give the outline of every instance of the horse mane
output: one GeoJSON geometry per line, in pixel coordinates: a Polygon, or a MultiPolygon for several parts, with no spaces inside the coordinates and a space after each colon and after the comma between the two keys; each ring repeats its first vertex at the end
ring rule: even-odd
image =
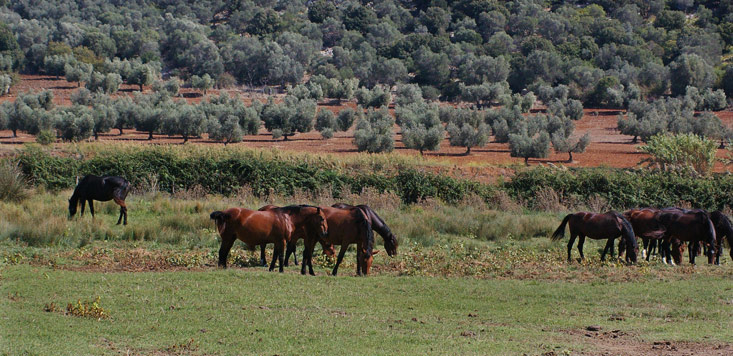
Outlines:
{"type": "Polygon", "coordinates": [[[720,211],[715,211],[710,214],[710,218],[714,223],[716,228],[720,227],[719,228],[726,233],[725,234],[730,244],[733,246],[732,239],[733,241],[733,225],[728,217],[720,211]]]}
{"type": "Polygon", "coordinates": [[[318,207],[311,205],[301,204],[299,205],[291,205],[283,207],[279,207],[275,209],[288,214],[299,214],[303,208],[316,208],[318,207]]]}
{"type": "Polygon", "coordinates": [[[611,213],[621,220],[623,226],[622,233],[624,238],[629,245],[634,248],[638,248],[638,244],[636,240],[632,225],[623,215],[615,211],[611,211],[611,213]]]}

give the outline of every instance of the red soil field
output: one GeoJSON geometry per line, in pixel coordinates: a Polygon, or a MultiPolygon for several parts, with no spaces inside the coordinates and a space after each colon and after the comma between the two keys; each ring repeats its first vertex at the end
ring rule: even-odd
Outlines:
{"type": "MultiPolygon", "coordinates": [[[[568,155],[553,153],[546,159],[529,159],[531,165],[552,163],[566,165],[570,167],[590,167],[605,166],[622,168],[635,166],[648,155],[638,152],[637,145],[631,142],[632,137],[619,134],[616,127],[619,111],[603,109],[585,109],[585,114],[581,120],[577,121],[575,135],[591,134],[591,143],[586,152],[573,155],[575,162],[567,163],[568,155]]],[[[510,157],[509,145],[491,142],[485,147],[472,149],[469,156],[464,155],[465,149],[461,147],[451,147],[446,137],[437,152],[424,152],[427,158],[449,163],[459,170],[481,180],[490,180],[496,176],[511,175],[512,168],[500,166],[521,165],[524,159],[510,157]],[[495,166],[491,170],[486,166],[495,166]]],[[[258,135],[245,136],[243,143],[232,144],[253,147],[274,148],[302,152],[336,154],[352,154],[357,152],[353,140],[353,129],[347,132],[337,132],[333,139],[323,140],[318,132],[295,135],[287,141],[273,139],[263,128],[258,135]]],[[[48,89],[53,91],[55,105],[70,105],[70,96],[77,88],[76,84],[52,77],[21,75],[22,81],[12,88],[10,95],[0,98],[0,102],[8,100],[14,100],[18,93],[48,89]]],[[[138,144],[181,144],[182,138],[158,135],[151,141],[147,139],[147,133],[128,129],[120,136],[116,130],[100,136],[100,141],[113,142],[128,142],[138,144]]],[[[0,151],[6,152],[21,143],[34,141],[35,137],[19,132],[19,136],[13,139],[11,131],[0,131],[0,151]]],[[[265,101],[266,97],[263,93],[240,90],[227,90],[227,92],[239,94],[247,104],[255,100],[265,101]]],[[[395,126],[396,140],[395,153],[416,157],[420,155],[417,151],[405,148],[401,141],[399,127],[395,126]]],[[[181,88],[181,99],[193,103],[201,101],[202,97],[201,92],[188,88],[181,88]]],[[[341,104],[319,103],[319,108],[336,112],[347,107],[355,107],[355,102],[344,102],[341,104]]],[[[716,113],[726,125],[733,126],[733,111],[722,111],[716,113]]],[[[132,85],[122,85],[121,90],[115,96],[132,95],[139,87],[132,85]]],[[[204,134],[203,138],[189,140],[189,144],[223,144],[209,140],[204,134]]],[[[720,172],[726,169],[721,163],[717,163],[714,170],[720,172]]],[[[719,150],[718,156],[722,157],[727,154],[725,150],[719,150]]],[[[208,94],[218,94],[219,90],[211,90],[208,94]]],[[[146,87],[144,92],[150,92],[150,88],[146,87]]]]}

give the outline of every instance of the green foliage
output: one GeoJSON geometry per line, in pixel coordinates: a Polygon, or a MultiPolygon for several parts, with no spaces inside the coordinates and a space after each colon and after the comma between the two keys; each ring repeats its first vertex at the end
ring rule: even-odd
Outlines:
{"type": "Polygon", "coordinates": [[[716,159],[717,146],[716,142],[691,134],[680,134],[676,135],[657,135],[652,137],[647,141],[647,145],[638,147],[641,151],[650,154],[652,157],[643,161],[660,168],[665,171],[671,170],[686,171],[690,171],[696,174],[707,175],[711,172],[716,159]]]}
{"type": "Polygon", "coordinates": [[[362,118],[358,121],[354,134],[354,143],[360,152],[365,151],[370,153],[391,152],[394,148],[394,141],[392,129],[395,121],[384,106],[380,109],[369,109],[366,114],[366,117],[362,118]]]}
{"type": "Polygon", "coordinates": [[[335,115],[332,111],[325,109],[319,109],[316,119],[315,129],[321,133],[323,137],[327,139],[333,137],[334,131],[338,129],[338,121],[335,115]]]}
{"type": "Polygon", "coordinates": [[[98,72],[94,72],[90,74],[90,75],[86,84],[86,88],[91,91],[95,92],[99,91],[103,93],[108,94],[116,93],[122,83],[122,79],[120,75],[116,73],[112,73],[104,74],[98,72]]]}
{"type": "Polygon", "coordinates": [[[0,201],[21,201],[27,198],[29,194],[27,188],[28,188],[28,184],[20,169],[15,163],[8,159],[2,159],[0,162],[0,201]]]}
{"type": "Polygon", "coordinates": [[[76,105],[68,108],[56,110],[54,114],[55,118],[55,126],[58,131],[61,138],[66,141],[81,141],[89,138],[94,132],[95,122],[90,109],[84,106],[76,105]]]}
{"type": "Polygon", "coordinates": [[[267,130],[273,132],[273,138],[276,138],[274,130],[279,130],[279,133],[286,141],[288,137],[294,135],[298,132],[304,133],[309,132],[313,129],[313,123],[316,112],[317,105],[315,101],[307,99],[301,100],[293,96],[289,95],[284,98],[283,103],[277,104],[270,98],[262,110],[261,117],[267,130]]]}
{"type": "Polygon", "coordinates": [[[368,108],[379,108],[388,105],[391,101],[391,95],[388,88],[383,86],[376,86],[370,90],[363,87],[356,91],[356,96],[358,104],[363,107],[368,108]]]}
{"type": "Polygon", "coordinates": [[[342,109],[339,113],[337,117],[338,127],[340,131],[346,131],[350,129],[354,122],[358,112],[350,108],[345,108],[347,109],[342,109]]]}
{"type": "Polygon", "coordinates": [[[52,143],[56,142],[56,135],[55,131],[51,130],[41,130],[36,136],[36,142],[42,145],[46,146],[51,144],[52,143]]]}
{"type": "Polygon", "coordinates": [[[214,79],[209,76],[208,74],[204,74],[204,75],[200,77],[197,75],[193,75],[190,80],[191,86],[194,88],[202,91],[205,96],[207,91],[213,87],[214,83],[214,79]]]}
{"type": "Polygon", "coordinates": [[[529,134],[525,131],[517,134],[509,134],[509,144],[511,152],[510,155],[513,157],[523,157],[527,165],[529,158],[544,158],[548,156],[550,143],[550,138],[548,133],[544,131],[532,136],[528,135],[529,134]]]}

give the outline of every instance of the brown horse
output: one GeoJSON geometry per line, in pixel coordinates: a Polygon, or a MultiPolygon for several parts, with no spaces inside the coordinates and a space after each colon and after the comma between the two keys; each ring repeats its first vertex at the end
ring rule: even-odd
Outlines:
{"type": "Polygon", "coordinates": [[[69,200],[69,218],[72,218],[76,213],[79,202],[81,202],[81,216],[83,216],[85,208],[85,203],[88,201],[91,214],[94,219],[94,213],[93,200],[104,201],[114,200],[115,203],[120,206],[120,214],[117,224],[119,225],[124,216],[124,225],[127,225],[127,210],[125,200],[130,188],[129,182],[122,177],[114,176],[105,176],[85,175],[78,183],[72,195],[69,200]]]}
{"type": "MultiPolygon", "coordinates": [[[[389,256],[395,256],[397,253],[398,242],[396,236],[392,232],[383,219],[372,209],[367,205],[358,205],[356,207],[362,210],[369,219],[373,230],[375,231],[383,238],[385,250],[389,256]]],[[[352,208],[355,206],[343,203],[339,203],[332,205],[333,208],[346,209],[352,208]]]]}
{"type": "Polygon", "coordinates": [[[626,243],[626,253],[627,259],[634,264],[637,260],[637,255],[638,247],[631,224],[620,214],[614,211],[603,214],[599,214],[587,212],[580,212],[567,215],[558,228],[551,237],[552,241],[560,240],[564,235],[565,225],[569,223],[570,234],[571,234],[567,249],[568,251],[568,261],[571,261],[571,255],[572,247],[576,237],[579,237],[578,250],[582,259],[584,258],[583,251],[583,245],[586,237],[594,239],[608,239],[607,243],[601,256],[601,260],[604,261],[606,252],[609,247],[613,256],[613,242],[615,238],[620,236],[626,243]]]}
{"type": "Polygon", "coordinates": [[[733,260],[733,225],[728,217],[720,211],[715,211],[710,214],[710,221],[714,224],[715,228],[717,243],[716,247],[717,251],[715,260],[715,264],[720,264],[720,256],[722,252],[723,248],[723,237],[726,237],[730,250],[730,255],[733,260]]]}
{"type": "Polygon", "coordinates": [[[210,218],[215,220],[217,228],[222,240],[219,252],[219,266],[226,268],[227,258],[230,250],[236,239],[241,239],[251,250],[257,245],[271,243],[276,245],[269,271],[274,269],[276,258],[279,262],[279,272],[283,272],[283,260],[285,247],[296,232],[303,231],[307,237],[316,240],[325,236],[328,231],[326,216],[321,208],[310,206],[289,206],[265,211],[257,211],[241,208],[231,208],[224,211],[215,211],[210,214],[210,218]]]}
{"type": "MultiPolygon", "coordinates": [[[[656,214],[659,209],[649,208],[642,208],[640,209],[631,209],[623,213],[624,217],[630,222],[633,228],[635,235],[642,239],[643,243],[642,257],[649,261],[650,257],[652,253],[652,249],[656,250],[658,242],[661,237],[657,233],[662,227],[656,219],[656,214]]],[[[619,243],[619,252],[624,248],[624,241],[622,238],[619,243]]]]}
{"type": "MultiPolygon", "coordinates": [[[[328,244],[341,246],[332,274],[337,275],[338,268],[349,245],[352,244],[357,244],[357,275],[367,275],[370,270],[374,254],[379,252],[373,249],[374,241],[371,224],[365,213],[360,209],[355,207],[346,209],[341,209],[329,207],[322,207],[328,223],[328,235],[323,239],[328,244]]],[[[305,245],[301,267],[301,274],[306,274],[306,266],[308,266],[309,274],[314,275],[312,264],[312,255],[315,244],[317,240],[313,235],[306,235],[305,240],[305,245]]]]}
{"type": "Polygon", "coordinates": [[[700,209],[688,210],[677,208],[666,208],[657,212],[655,218],[662,227],[661,233],[665,242],[663,245],[665,256],[671,255],[670,246],[671,243],[675,243],[674,239],[678,239],[680,242],[689,242],[691,246],[689,254],[690,263],[694,264],[696,255],[695,246],[700,241],[708,245],[708,263],[712,264],[714,259],[716,244],[716,233],[715,228],[710,219],[710,215],[707,211],[700,209]]]}
{"type": "MultiPolygon", "coordinates": [[[[290,241],[287,245],[284,261],[284,266],[287,267],[290,255],[293,255],[294,259],[294,264],[298,266],[297,255],[295,254],[296,250],[296,244],[298,240],[305,237],[305,231],[296,231],[292,236],[290,241]]],[[[319,243],[320,243],[324,254],[331,257],[335,254],[333,246],[323,241],[323,239],[319,239],[319,243]]],[[[266,265],[265,256],[265,252],[266,244],[264,243],[260,245],[261,247],[261,265],[266,265]]],[[[262,207],[257,210],[262,211],[267,211],[279,208],[280,207],[270,204],[262,207]]]]}

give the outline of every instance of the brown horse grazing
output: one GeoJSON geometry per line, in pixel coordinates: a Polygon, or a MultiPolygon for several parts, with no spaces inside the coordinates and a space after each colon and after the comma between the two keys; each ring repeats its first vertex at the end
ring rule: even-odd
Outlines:
{"type": "Polygon", "coordinates": [[[576,237],[579,237],[578,250],[582,259],[584,258],[583,251],[583,245],[586,237],[594,239],[607,239],[608,241],[601,256],[601,261],[605,260],[606,249],[610,249],[613,255],[613,242],[615,238],[620,236],[625,240],[627,260],[633,263],[637,262],[637,255],[638,247],[631,224],[620,214],[614,211],[603,214],[599,214],[586,212],[580,212],[567,215],[558,228],[551,237],[552,241],[560,240],[564,235],[565,225],[569,223],[570,235],[570,240],[568,244],[568,261],[571,261],[571,255],[572,247],[576,237]]]}
{"type": "MultiPolygon", "coordinates": [[[[373,230],[375,231],[383,238],[385,250],[390,257],[396,255],[397,253],[398,242],[396,237],[389,228],[382,218],[372,209],[367,205],[358,205],[356,207],[362,210],[369,219],[373,230]]],[[[343,203],[339,203],[332,205],[333,208],[346,209],[352,208],[355,206],[343,203]]]]}
{"type": "Polygon", "coordinates": [[[723,236],[727,239],[730,250],[730,255],[733,260],[733,225],[728,217],[720,211],[715,211],[710,214],[710,219],[715,228],[717,244],[716,247],[717,251],[715,259],[715,263],[716,265],[720,264],[720,258],[723,248],[723,236]]]}
{"type": "MultiPolygon", "coordinates": [[[[642,257],[649,261],[650,257],[652,253],[652,249],[656,250],[657,243],[661,237],[657,233],[662,227],[656,219],[656,214],[659,209],[647,208],[642,208],[640,209],[631,209],[623,213],[624,217],[630,222],[633,228],[635,235],[642,239],[644,248],[642,251],[642,257]]],[[[619,243],[619,255],[624,247],[625,240],[621,239],[619,243]]]]}
{"type": "Polygon", "coordinates": [[[689,255],[690,260],[690,264],[694,264],[696,253],[694,246],[701,241],[709,246],[708,253],[708,263],[713,264],[716,245],[716,233],[708,212],[702,209],[688,210],[677,208],[666,208],[656,212],[656,218],[662,227],[661,233],[665,241],[663,245],[665,255],[670,257],[670,244],[674,242],[673,239],[677,239],[683,242],[690,242],[691,244],[689,255]]]}
{"type": "MultiPolygon", "coordinates": [[[[338,268],[349,245],[355,243],[357,246],[357,267],[356,271],[357,275],[367,275],[370,270],[374,254],[379,252],[373,249],[374,241],[371,224],[365,213],[360,209],[355,207],[346,209],[341,209],[329,207],[322,207],[328,222],[328,234],[324,239],[328,244],[341,246],[332,274],[337,275],[338,268]]],[[[301,266],[301,274],[306,274],[306,266],[308,266],[309,274],[314,275],[312,264],[312,255],[315,244],[317,240],[313,235],[306,235],[304,249],[301,266]]]]}
{"type": "Polygon", "coordinates": [[[219,266],[226,268],[227,258],[230,250],[236,239],[241,239],[251,250],[257,245],[272,243],[276,245],[269,271],[274,269],[276,258],[279,262],[279,272],[283,272],[283,260],[285,247],[297,231],[304,231],[305,235],[315,240],[322,238],[328,233],[328,227],[326,218],[322,209],[318,207],[308,206],[290,206],[264,211],[257,211],[241,208],[231,208],[224,211],[215,211],[210,214],[210,218],[215,220],[217,228],[222,240],[219,252],[219,266]]]}
{"type": "Polygon", "coordinates": [[[102,201],[114,200],[114,202],[120,206],[120,214],[117,224],[119,225],[124,215],[124,225],[127,225],[127,209],[125,200],[130,188],[129,182],[122,177],[114,176],[105,176],[85,175],[78,183],[72,195],[69,200],[69,218],[72,218],[76,213],[79,202],[81,202],[81,215],[83,216],[86,202],[88,201],[91,214],[94,219],[94,213],[93,200],[102,201]]]}
{"type": "MultiPolygon", "coordinates": [[[[291,239],[287,246],[284,261],[284,266],[287,267],[290,255],[293,255],[294,259],[294,264],[298,266],[296,251],[296,244],[298,240],[305,237],[305,231],[296,231],[291,238],[291,239]]],[[[330,257],[334,256],[335,254],[333,246],[327,243],[322,239],[319,239],[319,242],[321,245],[323,253],[330,257]]],[[[266,265],[265,256],[265,250],[266,244],[261,244],[261,263],[263,266],[266,265]]],[[[262,211],[267,211],[279,208],[280,207],[270,204],[262,207],[257,210],[262,211]]]]}

